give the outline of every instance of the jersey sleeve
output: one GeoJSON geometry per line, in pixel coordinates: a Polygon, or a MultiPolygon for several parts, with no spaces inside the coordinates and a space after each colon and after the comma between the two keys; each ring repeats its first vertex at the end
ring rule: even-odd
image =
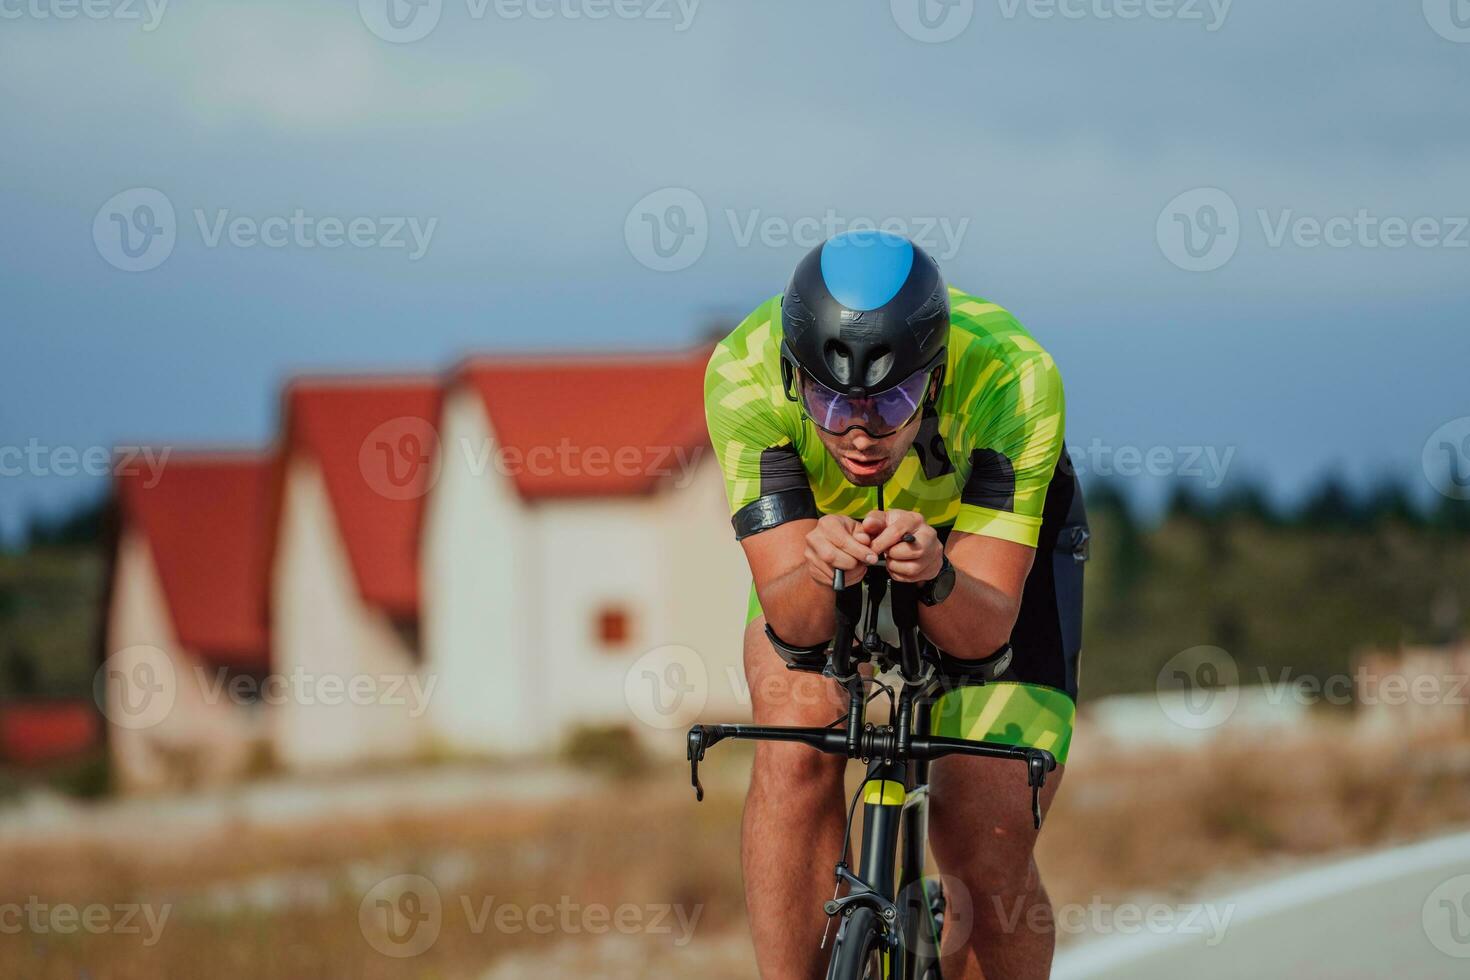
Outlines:
{"type": "Polygon", "coordinates": [[[1037,546],[1046,495],[1062,450],[1065,424],[1065,400],[1061,377],[1051,356],[1039,350],[1015,363],[995,385],[978,394],[969,411],[976,424],[970,457],[970,472],[964,484],[955,530],[990,536],[1033,547],[1037,546]]]}
{"type": "MultiPolygon", "coordinates": [[[[781,410],[784,393],[757,348],[754,358],[734,341],[738,333],[717,346],[707,367],[705,379],[705,413],[711,443],[723,475],[737,540],[793,520],[818,516],[815,500],[800,454],[794,444],[781,410]]],[[[740,338],[753,343],[761,338],[745,335],[740,338]]]]}

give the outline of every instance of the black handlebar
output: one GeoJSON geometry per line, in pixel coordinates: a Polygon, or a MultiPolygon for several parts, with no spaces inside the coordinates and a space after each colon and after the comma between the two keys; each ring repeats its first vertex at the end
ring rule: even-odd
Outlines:
{"type": "MultiPolygon", "coordinates": [[[[844,727],[818,728],[741,725],[696,725],[688,732],[687,757],[691,765],[691,780],[698,801],[704,796],[697,769],[709,747],[728,738],[802,743],[822,752],[861,760],[880,759],[889,762],[936,759],[953,754],[1025,761],[1035,827],[1041,827],[1040,791],[1048,774],[1057,768],[1055,757],[1047,750],[940,736],[914,735],[910,729],[916,694],[929,689],[930,675],[921,654],[918,609],[918,585],[890,581],[885,571],[871,567],[867,576],[869,606],[868,633],[859,645],[856,634],[863,616],[863,581],[847,587],[844,569],[834,569],[835,616],[834,633],[826,671],[849,691],[849,707],[844,727]],[[855,668],[875,655],[897,668],[903,680],[892,725],[876,726],[863,723],[867,701],[863,680],[855,668]],[[897,649],[879,639],[876,630],[878,606],[888,585],[892,584],[892,611],[900,642],[897,649]]],[[[913,535],[905,535],[903,540],[913,544],[913,535]]],[[[991,658],[1003,669],[998,654],[991,658]]]]}

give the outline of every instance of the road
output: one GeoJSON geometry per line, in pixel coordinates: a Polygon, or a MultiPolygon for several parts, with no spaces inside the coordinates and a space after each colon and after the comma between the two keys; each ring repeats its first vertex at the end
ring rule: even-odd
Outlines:
{"type": "Polygon", "coordinates": [[[1053,980],[1287,980],[1461,980],[1470,975],[1470,834],[1460,834],[1363,856],[1290,876],[1201,906],[1144,906],[1125,916],[1113,909],[1094,914],[1087,920],[1101,936],[1064,950],[1056,959],[1053,980]]]}

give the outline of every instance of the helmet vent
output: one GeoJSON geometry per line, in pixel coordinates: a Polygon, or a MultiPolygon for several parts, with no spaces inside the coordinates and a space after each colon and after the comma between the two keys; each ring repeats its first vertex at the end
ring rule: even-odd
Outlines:
{"type": "Polygon", "coordinates": [[[838,340],[831,340],[824,347],[824,358],[828,368],[836,380],[845,385],[852,382],[853,369],[851,352],[847,345],[838,340]]]}
{"type": "Polygon", "coordinates": [[[865,387],[873,388],[883,381],[892,369],[895,358],[893,353],[889,348],[880,346],[873,349],[865,366],[863,374],[864,378],[863,383],[865,387]]]}

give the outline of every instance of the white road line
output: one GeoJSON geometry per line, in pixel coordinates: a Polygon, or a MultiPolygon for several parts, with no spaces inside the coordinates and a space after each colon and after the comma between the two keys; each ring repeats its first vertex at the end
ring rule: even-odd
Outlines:
{"type": "MultiPolygon", "coordinates": [[[[1470,860],[1470,833],[1461,833],[1365,855],[1298,873],[1208,903],[1235,911],[1229,925],[1237,926],[1326,898],[1388,882],[1406,876],[1436,870],[1454,862],[1470,860]]],[[[1052,980],[1084,980],[1200,939],[1198,935],[1173,933],[1164,934],[1138,933],[1093,941],[1058,954],[1054,962],[1052,980]]]]}

